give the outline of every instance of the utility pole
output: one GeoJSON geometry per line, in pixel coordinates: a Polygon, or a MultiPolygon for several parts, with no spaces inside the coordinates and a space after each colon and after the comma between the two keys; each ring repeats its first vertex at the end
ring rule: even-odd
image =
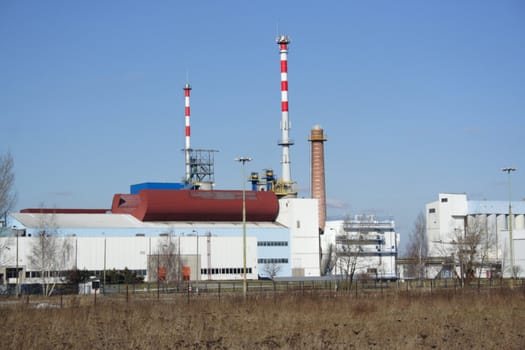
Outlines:
{"type": "Polygon", "coordinates": [[[247,281],[246,272],[247,268],[246,259],[246,205],[245,184],[246,180],[245,173],[245,163],[251,161],[253,158],[245,157],[239,157],[234,160],[242,163],[242,177],[243,181],[242,194],[242,221],[243,243],[243,296],[246,301],[247,294],[247,281]]]}
{"type": "Polygon", "coordinates": [[[510,256],[510,261],[511,275],[514,280],[516,276],[514,264],[514,257],[513,234],[513,226],[512,215],[511,192],[511,179],[510,174],[518,169],[515,168],[507,167],[500,169],[504,172],[507,172],[508,176],[508,187],[509,209],[508,220],[509,234],[510,256]]]}

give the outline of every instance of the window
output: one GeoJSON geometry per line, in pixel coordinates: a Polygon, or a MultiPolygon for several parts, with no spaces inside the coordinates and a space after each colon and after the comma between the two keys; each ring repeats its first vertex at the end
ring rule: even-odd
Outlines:
{"type": "MultiPolygon", "coordinates": [[[[243,272],[243,268],[209,268],[211,269],[205,268],[200,269],[202,275],[203,274],[210,274],[214,275],[221,274],[242,274],[243,272]]],[[[252,268],[248,268],[246,269],[247,273],[252,273],[252,268]]]]}
{"type": "Polygon", "coordinates": [[[444,203],[448,202],[448,198],[441,198],[441,202],[444,203]]]}
{"type": "MultiPolygon", "coordinates": [[[[16,278],[18,276],[17,269],[15,268],[6,268],[6,277],[9,278],[16,278]]],[[[22,271],[22,268],[18,268],[18,271],[22,271]]]]}
{"type": "Polygon", "coordinates": [[[286,258],[259,258],[258,261],[259,264],[284,264],[288,263],[288,259],[286,258]]]}
{"type": "Polygon", "coordinates": [[[288,246],[288,242],[286,241],[259,241],[258,244],[258,246],[288,246]]]}
{"type": "Polygon", "coordinates": [[[429,213],[435,213],[435,208],[429,208],[429,213]]]}

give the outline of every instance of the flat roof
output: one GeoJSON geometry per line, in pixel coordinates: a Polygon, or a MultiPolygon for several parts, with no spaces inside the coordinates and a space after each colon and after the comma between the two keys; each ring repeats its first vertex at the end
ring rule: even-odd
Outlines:
{"type": "MultiPolygon", "coordinates": [[[[149,228],[153,229],[158,228],[163,228],[167,229],[172,228],[180,229],[197,227],[200,228],[238,228],[242,227],[242,222],[185,221],[145,222],[139,220],[130,214],[115,214],[111,213],[99,214],[72,214],[56,213],[52,214],[32,213],[13,213],[10,215],[27,228],[35,228],[42,227],[44,222],[47,227],[53,226],[57,228],[109,228],[121,229],[130,228],[149,228]]],[[[246,222],[247,228],[285,228],[287,227],[277,222],[246,222]]]]}

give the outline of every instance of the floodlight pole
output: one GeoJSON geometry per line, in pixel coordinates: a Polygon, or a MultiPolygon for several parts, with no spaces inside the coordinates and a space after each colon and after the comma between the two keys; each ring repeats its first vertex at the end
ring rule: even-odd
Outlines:
{"type": "Polygon", "coordinates": [[[20,282],[19,271],[19,235],[18,230],[15,225],[16,243],[16,296],[19,296],[20,294],[20,289],[19,287],[20,285],[19,280],[20,282]]]}
{"type": "Polygon", "coordinates": [[[510,256],[510,261],[511,275],[514,280],[516,278],[514,264],[514,258],[513,235],[512,209],[511,200],[511,179],[510,174],[518,169],[515,168],[507,167],[500,169],[504,172],[507,172],[508,176],[508,187],[509,209],[508,219],[509,233],[510,256]]]}
{"type": "Polygon", "coordinates": [[[251,161],[253,158],[245,157],[239,157],[234,159],[242,164],[242,177],[243,181],[242,194],[242,220],[243,242],[243,296],[245,300],[247,296],[247,283],[246,272],[247,268],[246,259],[246,195],[245,184],[246,180],[245,173],[245,163],[251,161]]]}
{"type": "Polygon", "coordinates": [[[103,275],[103,293],[105,296],[106,276],[106,248],[107,250],[106,243],[106,237],[105,232],[103,232],[104,238],[104,258],[103,275]]]}

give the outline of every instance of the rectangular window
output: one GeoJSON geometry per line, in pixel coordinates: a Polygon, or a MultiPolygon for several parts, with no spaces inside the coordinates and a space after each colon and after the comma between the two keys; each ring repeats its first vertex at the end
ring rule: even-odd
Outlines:
{"type": "Polygon", "coordinates": [[[288,259],[286,258],[259,258],[258,261],[259,264],[284,264],[288,263],[288,259]]]}
{"type": "Polygon", "coordinates": [[[259,241],[258,244],[258,246],[288,246],[288,241],[259,241]]]}
{"type": "Polygon", "coordinates": [[[429,208],[429,213],[435,213],[435,208],[429,208]]]}
{"type": "Polygon", "coordinates": [[[441,202],[444,203],[448,202],[448,198],[441,198],[441,202]]]}

